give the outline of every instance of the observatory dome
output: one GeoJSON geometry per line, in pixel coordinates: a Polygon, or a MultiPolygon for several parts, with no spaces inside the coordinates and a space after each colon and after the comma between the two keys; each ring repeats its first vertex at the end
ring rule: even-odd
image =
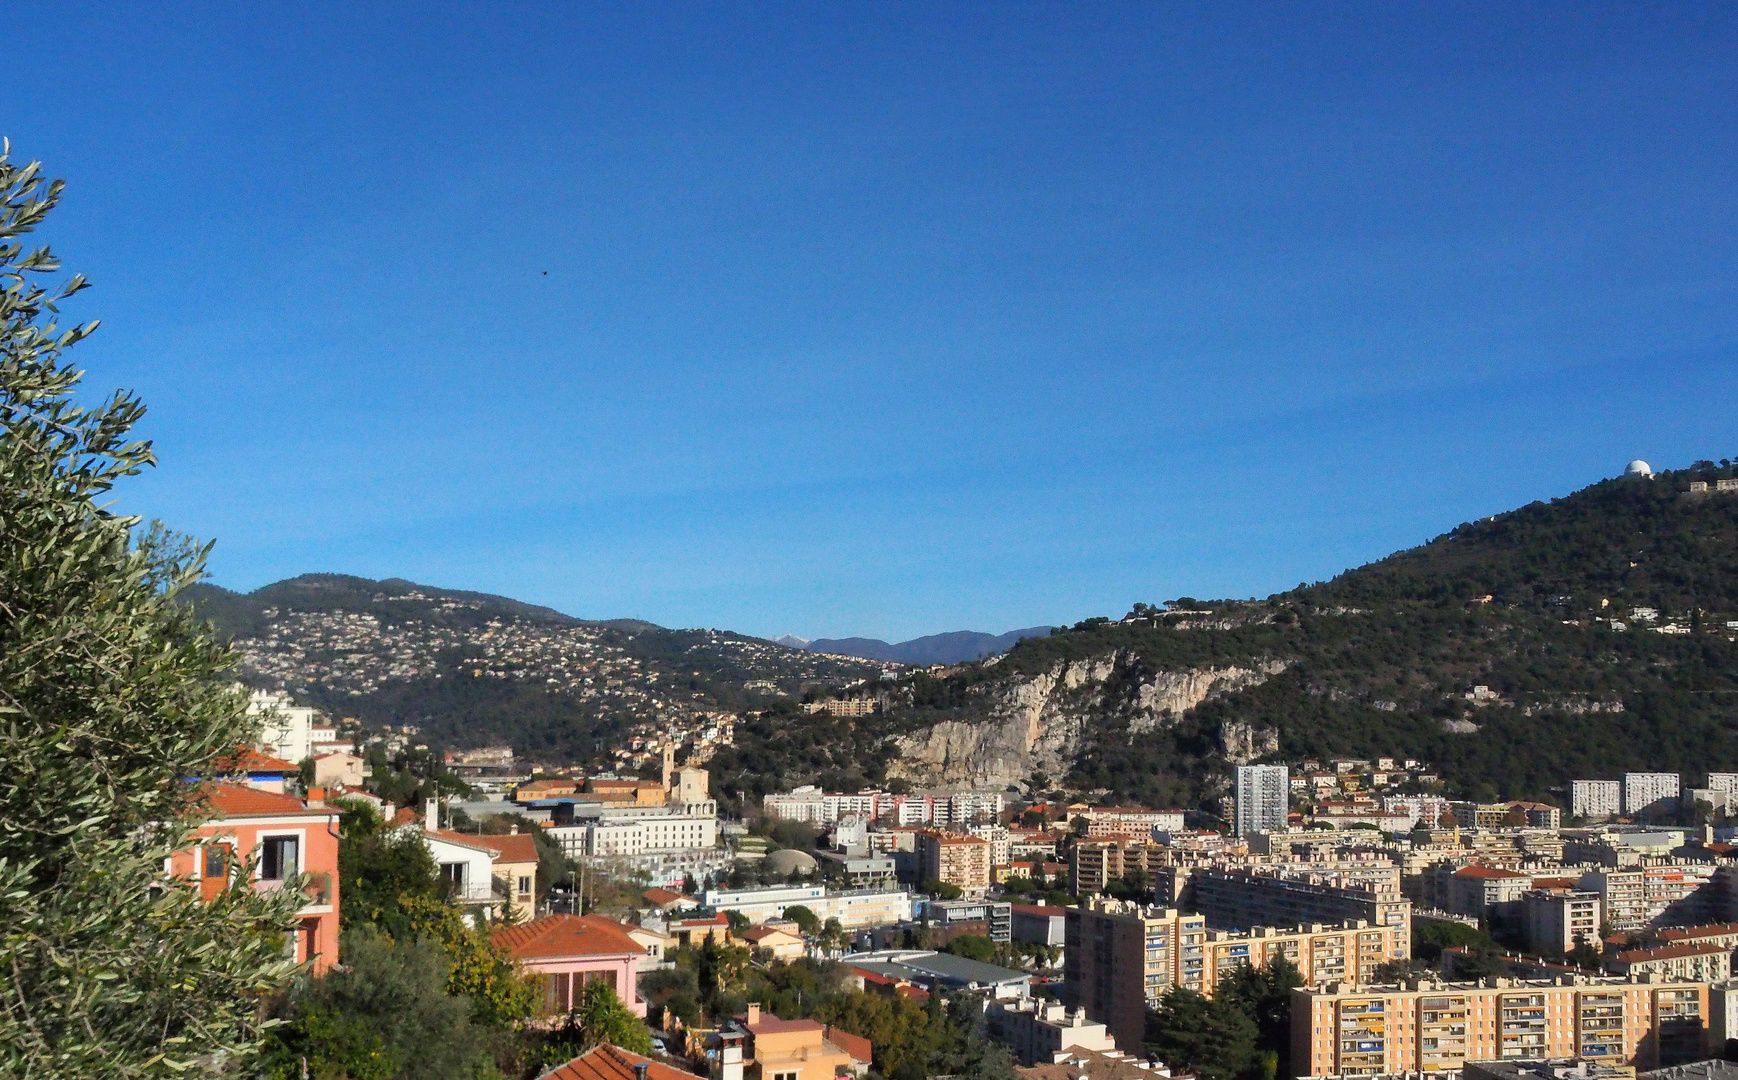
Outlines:
{"type": "Polygon", "coordinates": [[[806,852],[796,849],[780,849],[767,856],[765,865],[771,873],[781,876],[787,876],[793,873],[809,874],[813,872],[818,866],[817,860],[806,852]]]}
{"type": "Polygon", "coordinates": [[[1629,476],[1639,475],[1640,476],[1651,476],[1653,471],[1647,462],[1640,459],[1630,461],[1624,471],[1624,475],[1629,476]]]}

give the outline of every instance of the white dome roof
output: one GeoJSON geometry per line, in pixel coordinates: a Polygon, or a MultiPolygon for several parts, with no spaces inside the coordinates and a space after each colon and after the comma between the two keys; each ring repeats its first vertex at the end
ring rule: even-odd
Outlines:
{"type": "Polygon", "coordinates": [[[1636,475],[1651,476],[1653,471],[1647,462],[1640,459],[1630,461],[1624,471],[1624,475],[1636,475]]]}

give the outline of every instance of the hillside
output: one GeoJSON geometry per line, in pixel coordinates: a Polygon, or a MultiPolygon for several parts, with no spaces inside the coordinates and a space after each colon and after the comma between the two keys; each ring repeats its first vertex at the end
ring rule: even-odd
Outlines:
{"type": "Polygon", "coordinates": [[[831,688],[880,674],[887,665],[807,653],[745,636],[710,630],[670,630],[637,620],[588,621],[498,596],[441,589],[396,579],[380,580],[312,573],[242,594],[204,583],[189,590],[188,599],[236,643],[242,657],[239,675],[248,685],[289,691],[298,700],[372,724],[414,722],[433,743],[461,747],[507,742],[522,754],[555,762],[586,759],[620,744],[632,734],[683,733],[716,719],[820,688],[831,688]]]}
{"type": "MultiPolygon", "coordinates": [[[[1612,776],[1626,769],[1738,770],[1738,603],[1738,491],[1692,493],[1690,483],[1732,478],[1733,469],[1705,464],[1689,470],[1602,482],[1569,496],[1459,526],[1431,543],[1258,602],[1176,602],[1167,610],[1140,605],[1122,620],[1094,619],[1050,636],[1024,640],[1004,656],[883,687],[892,706],[870,731],[836,743],[848,754],[883,737],[886,774],[918,783],[1018,784],[1036,778],[1157,805],[1206,804],[1222,793],[1231,763],[1333,755],[1407,755],[1434,761],[1458,790],[1477,795],[1542,796],[1577,776],[1612,776]]],[[[847,763],[788,763],[778,739],[759,745],[744,741],[719,767],[739,770],[731,783],[750,789],[847,763]]]]}
{"type": "Polygon", "coordinates": [[[1048,635],[1052,628],[1045,626],[1017,630],[998,635],[969,631],[960,631],[925,636],[896,643],[870,638],[818,639],[801,643],[797,646],[813,652],[856,657],[908,665],[954,664],[1002,654],[1024,638],[1048,635]]]}

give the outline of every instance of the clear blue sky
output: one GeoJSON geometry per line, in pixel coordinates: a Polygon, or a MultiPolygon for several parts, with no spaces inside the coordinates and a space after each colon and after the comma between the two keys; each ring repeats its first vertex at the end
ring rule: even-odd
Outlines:
{"type": "Polygon", "coordinates": [[[125,492],[122,506],[216,541],[215,580],[242,590],[305,571],[335,571],[499,592],[581,614],[771,634],[907,636],[1067,621],[1179,596],[1262,596],[1420,542],[1466,519],[1579,488],[1642,456],[1662,467],[1737,454],[1738,14],[1723,4],[803,4],[91,5],[16,18],[3,133],[70,185],[46,238],[97,283],[75,312],[105,325],[80,351],[94,389],[136,388],[164,464],[125,492]]]}

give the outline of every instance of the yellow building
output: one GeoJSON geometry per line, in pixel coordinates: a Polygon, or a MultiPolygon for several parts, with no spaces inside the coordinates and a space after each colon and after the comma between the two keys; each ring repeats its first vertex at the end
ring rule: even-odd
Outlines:
{"type": "Polygon", "coordinates": [[[927,830],[917,835],[915,848],[923,880],[936,880],[959,887],[966,895],[983,895],[991,883],[992,843],[983,837],[927,830]]]}
{"type": "Polygon", "coordinates": [[[1240,934],[1208,930],[1203,917],[1172,909],[1099,899],[1082,908],[1066,908],[1064,976],[1067,1000],[1084,1008],[1091,1019],[1105,1024],[1124,1051],[1138,1054],[1144,1034],[1145,1014],[1174,985],[1211,996],[1222,974],[1249,963],[1263,969],[1282,955],[1311,983],[1347,978],[1348,971],[1372,978],[1378,965],[1408,956],[1409,926],[1376,926],[1362,922],[1334,925],[1313,924],[1293,929],[1258,927],[1240,934]]]}
{"type": "Polygon", "coordinates": [[[1646,975],[1635,980],[1579,976],[1550,981],[1494,979],[1473,983],[1415,983],[1382,986],[1338,984],[1292,991],[1292,1064],[1298,1076],[1367,1076],[1458,1071],[1466,1061],[1572,1058],[1648,1069],[1706,1057],[1709,987],[1705,984],[1660,981],[1646,975]]]}

